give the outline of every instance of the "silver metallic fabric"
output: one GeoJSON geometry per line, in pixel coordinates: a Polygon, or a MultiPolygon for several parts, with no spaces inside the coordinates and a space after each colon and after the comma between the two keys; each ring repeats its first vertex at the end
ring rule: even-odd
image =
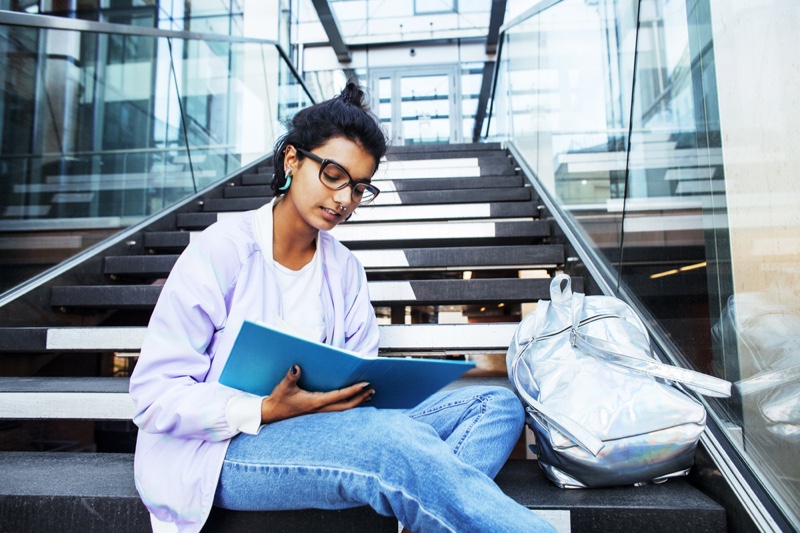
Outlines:
{"type": "Polygon", "coordinates": [[[529,424],[535,433],[539,463],[551,481],[563,488],[580,488],[640,484],[686,474],[692,465],[697,442],[705,427],[706,411],[698,401],[669,383],[675,380],[700,393],[722,397],[730,396],[730,383],[696,372],[659,363],[652,354],[648,335],[642,321],[628,305],[616,298],[572,293],[569,276],[559,275],[551,282],[551,301],[541,300],[536,309],[520,323],[507,353],[509,377],[518,394],[527,407],[529,424]]]}

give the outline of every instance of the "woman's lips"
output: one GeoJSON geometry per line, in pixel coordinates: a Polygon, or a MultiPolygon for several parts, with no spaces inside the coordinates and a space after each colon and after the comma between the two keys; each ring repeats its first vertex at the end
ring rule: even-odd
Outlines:
{"type": "Polygon", "coordinates": [[[332,209],[323,206],[320,208],[323,214],[323,217],[328,220],[333,221],[337,220],[341,217],[341,213],[332,209]]]}

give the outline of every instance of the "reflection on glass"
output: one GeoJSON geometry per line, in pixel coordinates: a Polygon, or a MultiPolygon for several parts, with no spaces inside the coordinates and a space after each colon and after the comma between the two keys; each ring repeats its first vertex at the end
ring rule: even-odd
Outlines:
{"type": "Polygon", "coordinates": [[[797,3],[781,2],[760,9],[746,2],[714,3],[707,0],[597,0],[564,0],[506,31],[489,134],[510,137],[547,191],[555,198],[624,287],[679,363],[735,382],[735,394],[730,400],[712,400],[707,404],[733,444],[795,526],[800,525],[800,358],[800,299],[794,288],[800,286],[800,264],[797,258],[800,193],[796,105],[791,97],[800,83],[796,69],[786,69],[785,58],[800,53],[791,21],[799,15],[797,3]]]}

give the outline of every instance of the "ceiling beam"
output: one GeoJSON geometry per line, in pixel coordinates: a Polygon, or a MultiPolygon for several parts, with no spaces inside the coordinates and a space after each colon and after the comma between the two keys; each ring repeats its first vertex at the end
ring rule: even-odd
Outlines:
{"type": "Polygon", "coordinates": [[[327,35],[328,40],[340,62],[347,63],[351,62],[352,56],[349,48],[344,40],[337,20],[327,0],[311,0],[317,12],[320,21],[327,35]]]}
{"type": "Polygon", "coordinates": [[[486,43],[486,50],[487,54],[493,54],[496,52],[498,41],[499,30],[503,23],[506,10],[507,0],[492,0],[491,8],[490,21],[486,43]]]}

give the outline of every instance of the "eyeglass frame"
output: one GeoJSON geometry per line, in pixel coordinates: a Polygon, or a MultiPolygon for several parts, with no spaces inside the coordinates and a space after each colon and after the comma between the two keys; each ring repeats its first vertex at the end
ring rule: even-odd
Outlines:
{"type": "Polygon", "coordinates": [[[321,183],[331,190],[341,190],[349,186],[351,187],[351,197],[359,206],[368,205],[374,201],[380,193],[379,189],[370,183],[361,182],[354,180],[347,170],[342,165],[335,161],[330,159],[320,157],[312,152],[299,148],[295,147],[296,151],[306,157],[316,162],[320,165],[320,170],[318,176],[321,183]],[[323,179],[323,171],[329,164],[333,164],[345,173],[349,180],[338,187],[333,187],[323,179]],[[372,198],[365,202],[360,202],[354,197],[355,187],[360,185],[374,194],[372,198]]]}

